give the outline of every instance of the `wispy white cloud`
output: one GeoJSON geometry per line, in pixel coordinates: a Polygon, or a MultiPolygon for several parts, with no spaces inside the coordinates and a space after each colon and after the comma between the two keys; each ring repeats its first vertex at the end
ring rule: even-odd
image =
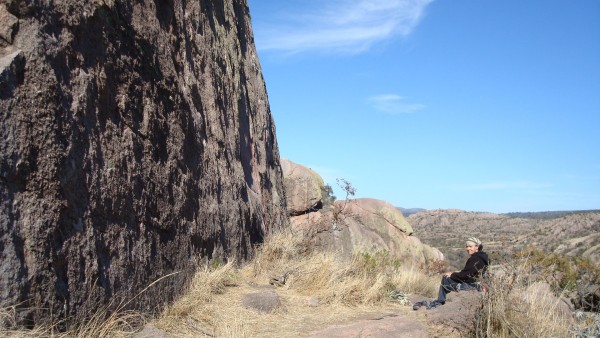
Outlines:
{"type": "Polygon", "coordinates": [[[312,50],[328,52],[358,53],[368,50],[373,44],[395,37],[401,37],[409,35],[422,19],[426,8],[433,0],[339,0],[333,1],[314,2],[315,6],[307,6],[312,12],[301,12],[287,13],[286,17],[272,17],[269,22],[253,22],[257,47],[261,50],[276,50],[288,53],[297,53],[312,50]]]}
{"type": "Polygon", "coordinates": [[[413,113],[420,110],[425,108],[426,106],[422,104],[414,103],[406,103],[403,101],[405,98],[401,96],[394,94],[385,94],[373,96],[368,98],[368,102],[376,109],[382,112],[389,114],[394,114],[413,113]]]}

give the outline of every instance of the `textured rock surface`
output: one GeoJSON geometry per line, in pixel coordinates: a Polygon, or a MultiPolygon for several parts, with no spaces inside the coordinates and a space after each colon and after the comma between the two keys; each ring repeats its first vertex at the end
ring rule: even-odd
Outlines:
{"type": "MultiPolygon", "coordinates": [[[[354,200],[349,203],[344,213],[349,216],[345,218],[345,222],[348,226],[350,230],[353,246],[355,251],[368,251],[372,252],[380,250],[386,250],[394,255],[421,265],[426,263],[426,258],[424,246],[418,238],[412,235],[412,228],[406,221],[400,211],[389,203],[381,200],[364,198],[354,200]]],[[[443,255],[436,250],[428,247],[427,252],[428,258],[434,255],[435,250],[438,254],[436,259],[443,259],[443,255]]]]}
{"type": "Polygon", "coordinates": [[[291,217],[292,228],[303,233],[308,236],[316,247],[335,250],[344,257],[349,258],[356,252],[374,252],[387,251],[392,255],[412,263],[423,266],[435,260],[444,260],[443,254],[437,249],[423,244],[418,238],[408,234],[412,233],[412,229],[404,219],[400,211],[386,201],[364,198],[352,200],[343,207],[344,201],[335,201],[336,207],[331,210],[321,210],[303,215],[291,217]],[[335,213],[338,210],[342,210],[336,217],[335,213]]]}
{"type": "Polygon", "coordinates": [[[322,196],[324,189],[324,182],[320,175],[311,169],[299,164],[293,162],[287,159],[281,158],[281,164],[284,178],[287,206],[289,214],[295,216],[321,208],[322,204],[322,196]]]}
{"type": "Polygon", "coordinates": [[[388,234],[393,229],[401,232],[409,236],[413,234],[413,230],[410,224],[405,219],[399,210],[388,202],[381,200],[366,198],[357,199],[347,205],[347,210],[345,210],[348,214],[353,215],[361,220],[361,223],[368,224],[374,224],[373,228],[379,229],[380,228],[389,228],[388,234]]]}
{"type": "Polygon", "coordinates": [[[251,254],[253,245],[274,229],[288,225],[275,131],[253,38],[246,0],[210,1],[154,1],[148,0],[48,1],[0,0],[0,293],[0,307],[22,303],[21,319],[27,322],[88,315],[104,303],[119,304],[119,299],[129,300],[128,307],[151,311],[176,296],[200,256],[210,258],[234,256],[243,259],[251,254]],[[175,272],[180,272],[165,278],[135,298],[138,293],[155,280],[175,272]]]}

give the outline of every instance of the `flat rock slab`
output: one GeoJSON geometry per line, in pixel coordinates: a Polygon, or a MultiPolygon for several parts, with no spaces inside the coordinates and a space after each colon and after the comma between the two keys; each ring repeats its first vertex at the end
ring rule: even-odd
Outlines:
{"type": "Polygon", "coordinates": [[[478,314],[481,310],[483,293],[475,291],[463,291],[456,293],[457,292],[449,293],[446,304],[424,312],[429,323],[435,325],[440,325],[447,328],[448,332],[463,333],[471,332],[475,326],[476,319],[478,314]]]}
{"type": "Polygon", "coordinates": [[[280,298],[276,292],[272,291],[262,291],[260,292],[252,293],[244,295],[242,299],[242,303],[244,307],[256,310],[263,313],[269,313],[273,311],[278,308],[281,304],[280,298]]]}
{"type": "Polygon", "coordinates": [[[419,338],[430,337],[425,326],[421,323],[412,319],[400,316],[388,316],[382,318],[356,321],[350,324],[338,325],[331,326],[313,333],[310,337],[317,338],[326,338],[359,337],[363,338],[368,337],[386,338],[401,337],[419,338]]]}

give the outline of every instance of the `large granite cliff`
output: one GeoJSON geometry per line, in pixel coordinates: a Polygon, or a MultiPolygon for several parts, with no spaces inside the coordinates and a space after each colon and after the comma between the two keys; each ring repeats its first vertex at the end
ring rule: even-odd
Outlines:
{"type": "Polygon", "coordinates": [[[248,258],[254,245],[275,229],[289,226],[274,126],[254,42],[246,0],[98,0],[78,1],[0,0],[0,307],[20,304],[20,319],[30,323],[91,314],[103,305],[124,302],[136,309],[152,311],[178,294],[200,257],[211,259],[248,258]],[[164,276],[161,280],[139,295],[144,288],[164,276]]]}

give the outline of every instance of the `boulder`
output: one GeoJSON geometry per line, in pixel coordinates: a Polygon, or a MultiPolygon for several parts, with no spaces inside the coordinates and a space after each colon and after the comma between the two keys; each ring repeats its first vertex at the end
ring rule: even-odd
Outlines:
{"type": "Polygon", "coordinates": [[[394,256],[403,258],[404,260],[421,265],[425,264],[425,257],[423,253],[423,245],[419,239],[411,235],[413,231],[411,226],[408,224],[399,210],[386,201],[365,198],[353,200],[343,212],[346,215],[344,220],[350,230],[352,243],[354,251],[365,252],[387,251],[394,256]]]}
{"type": "Polygon", "coordinates": [[[408,224],[399,210],[386,201],[366,198],[345,201],[336,201],[333,210],[321,210],[303,215],[291,217],[292,228],[303,232],[310,237],[315,246],[336,251],[348,259],[355,252],[373,252],[385,251],[412,264],[422,266],[434,260],[443,260],[443,255],[438,249],[423,245],[417,237],[412,236],[412,227],[408,224]]]}
{"type": "Polygon", "coordinates": [[[303,214],[321,208],[323,203],[324,182],[320,175],[311,169],[282,157],[281,164],[284,178],[287,206],[289,214],[293,216],[303,214]]]}
{"type": "Polygon", "coordinates": [[[184,287],[200,259],[246,259],[252,255],[254,246],[275,230],[289,226],[275,129],[252,33],[249,10],[246,0],[208,1],[78,1],[13,1],[0,1],[0,191],[0,309],[17,304],[20,322],[32,325],[46,321],[65,323],[76,315],[85,318],[104,308],[127,304],[127,308],[152,312],[174,298],[184,287]]]}
{"type": "Polygon", "coordinates": [[[255,310],[262,313],[270,313],[277,309],[281,304],[280,297],[276,292],[272,291],[262,291],[260,292],[250,293],[243,296],[242,301],[242,305],[247,308],[255,310]]]}
{"type": "Polygon", "coordinates": [[[535,282],[528,286],[519,298],[523,300],[531,306],[538,306],[542,303],[552,305],[552,311],[556,314],[569,321],[573,320],[572,310],[571,306],[560,297],[557,297],[552,290],[551,286],[546,282],[535,282]]]}
{"type": "MultiPolygon", "coordinates": [[[[353,203],[348,203],[346,210],[343,211],[350,216],[349,219],[357,219],[363,224],[368,225],[375,229],[390,229],[389,233],[393,228],[409,236],[413,234],[413,230],[411,226],[406,220],[400,211],[388,202],[381,200],[370,198],[359,199],[353,200],[353,203]]],[[[340,205],[345,203],[345,201],[338,201],[337,204],[340,205]]]]}
{"type": "Polygon", "coordinates": [[[442,252],[438,249],[434,247],[432,247],[426,244],[422,244],[423,246],[423,251],[424,257],[427,262],[442,261],[446,260],[442,252]]]}
{"type": "Polygon", "coordinates": [[[465,337],[474,335],[476,326],[484,301],[483,297],[484,293],[476,291],[462,291],[449,293],[446,304],[426,311],[426,316],[428,323],[444,329],[446,336],[458,336],[465,337]]]}
{"type": "Polygon", "coordinates": [[[332,207],[322,208],[323,203],[324,185],[323,180],[319,174],[309,168],[286,159],[281,160],[286,192],[286,200],[292,228],[300,232],[309,239],[313,246],[326,250],[334,250],[344,257],[349,258],[356,252],[374,252],[387,251],[392,255],[423,267],[428,263],[444,259],[443,255],[438,249],[422,244],[420,240],[413,236],[413,230],[399,209],[385,201],[369,198],[335,201],[332,207]]]}

